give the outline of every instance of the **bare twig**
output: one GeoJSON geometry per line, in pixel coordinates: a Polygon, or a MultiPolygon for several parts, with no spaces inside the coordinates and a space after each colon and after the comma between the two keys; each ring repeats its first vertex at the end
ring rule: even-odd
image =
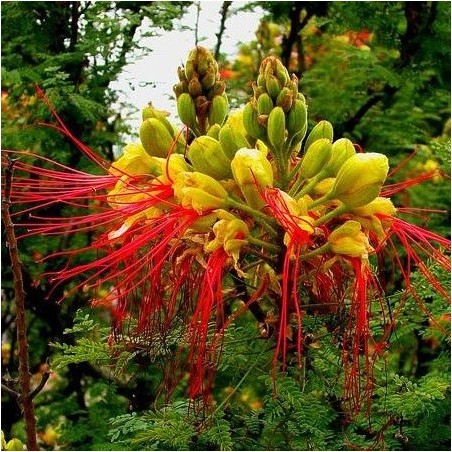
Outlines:
{"type": "Polygon", "coordinates": [[[228,10],[232,2],[233,1],[224,1],[222,5],[221,11],[221,15],[220,28],[218,33],[216,34],[217,38],[217,42],[214,55],[216,61],[217,60],[218,61],[220,54],[220,48],[222,43],[222,39],[226,26],[225,28],[225,23],[227,18],[228,12],[228,10]]]}
{"type": "Polygon", "coordinates": [[[14,228],[9,211],[12,180],[14,168],[14,161],[6,157],[4,192],[4,196],[1,207],[2,217],[5,227],[6,238],[10,256],[13,273],[16,310],[16,322],[18,349],[20,394],[19,401],[22,409],[26,433],[28,450],[38,450],[36,438],[36,422],[31,394],[31,376],[29,371],[28,352],[28,345],[26,333],[25,296],[20,260],[17,247],[17,240],[15,236],[14,228]]]}
{"type": "Polygon", "coordinates": [[[9,394],[10,395],[15,399],[18,400],[20,397],[20,393],[12,389],[8,386],[7,385],[2,383],[1,386],[2,390],[9,394]]]}

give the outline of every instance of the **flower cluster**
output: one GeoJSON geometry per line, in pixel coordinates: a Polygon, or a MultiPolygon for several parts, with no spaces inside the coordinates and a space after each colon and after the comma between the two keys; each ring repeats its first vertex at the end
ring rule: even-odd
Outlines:
{"type": "Polygon", "coordinates": [[[59,130],[70,137],[102,170],[102,175],[93,175],[56,164],[56,169],[45,169],[18,161],[11,194],[14,203],[29,203],[28,212],[64,204],[88,209],[85,215],[52,218],[33,215],[25,234],[66,234],[81,231],[95,231],[90,247],[55,253],[69,257],[63,270],[47,275],[57,284],[76,281],[69,293],[88,288],[97,294],[93,303],[110,307],[115,331],[146,345],[165,338],[168,332],[183,325],[189,368],[189,397],[208,399],[225,329],[232,320],[226,305],[238,298],[256,315],[262,336],[275,344],[273,369],[285,371],[292,357],[302,367],[303,343],[303,318],[310,305],[321,299],[331,314],[340,312],[345,324],[338,340],[345,374],[343,405],[353,412],[359,411],[363,397],[372,392],[372,353],[381,353],[393,322],[382,337],[372,338],[368,319],[379,314],[371,311],[371,301],[384,299],[384,286],[378,279],[376,266],[393,262],[401,271],[407,292],[415,293],[409,279],[413,263],[445,298],[449,296],[429,271],[425,261],[431,258],[450,271],[445,252],[450,250],[450,241],[399,218],[390,196],[414,182],[385,185],[389,169],[388,157],[378,153],[361,151],[347,138],[334,139],[332,124],[322,120],[306,135],[308,129],[306,100],[298,90],[298,82],[275,57],[264,58],[254,87],[254,95],[242,110],[229,112],[224,82],[220,80],[217,64],[208,50],[198,47],[191,52],[184,68],[178,68],[179,82],[174,88],[180,118],[186,127],[180,132],[168,119],[167,114],[149,105],[144,108],[139,143],[128,144],[119,159],[110,165],[74,138],[55,112],[59,130]],[[86,264],[72,264],[75,254],[94,249],[96,258],[86,264]],[[407,257],[403,261],[397,254],[397,242],[404,247],[407,257]],[[254,288],[251,294],[242,287],[254,288]]]}

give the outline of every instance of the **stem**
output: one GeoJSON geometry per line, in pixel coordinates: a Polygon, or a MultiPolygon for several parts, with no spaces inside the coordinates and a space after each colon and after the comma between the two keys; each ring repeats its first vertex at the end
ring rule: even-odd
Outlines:
{"type": "Polygon", "coordinates": [[[323,216],[317,219],[314,223],[315,226],[318,226],[326,222],[335,217],[348,211],[348,207],[347,206],[342,204],[323,216]]]}
{"type": "Polygon", "coordinates": [[[261,223],[264,228],[273,236],[277,236],[277,232],[275,230],[268,222],[272,220],[271,218],[261,212],[254,209],[245,204],[242,203],[231,198],[228,198],[226,202],[228,206],[235,208],[244,212],[248,214],[261,223]]]}
{"type": "Polygon", "coordinates": [[[309,209],[313,208],[317,206],[334,198],[334,193],[330,191],[322,197],[315,200],[311,205],[310,203],[309,209]]]}
{"type": "Polygon", "coordinates": [[[2,218],[5,225],[6,238],[10,256],[13,273],[16,311],[16,320],[18,351],[20,393],[19,402],[22,409],[25,426],[28,450],[39,450],[37,445],[36,434],[36,422],[32,397],[28,357],[28,345],[26,332],[25,295],[21,266],[14,229],[9,210],[14,161],[7,158],[7,166],[5,170],[5,186],[4,197],[1,208],[2,218]]]}
{"type": "Polygon", "coordinates": [[[328,242],[316,249],[308,253],[304,254],[300,256],[300,260],[303,261],[311,259],[311,258],[323,253],[329,251],[331,247],[330,242],[329,244],[328,242]]]}
{"type": "Polygon", "coordinates": [[[277,245],[272,244],[259,239],[252,236],[249,236],[247,239],[249,243],[260,247],[265,248],[278,254],[281,250],[281,248],[277,245]]]}

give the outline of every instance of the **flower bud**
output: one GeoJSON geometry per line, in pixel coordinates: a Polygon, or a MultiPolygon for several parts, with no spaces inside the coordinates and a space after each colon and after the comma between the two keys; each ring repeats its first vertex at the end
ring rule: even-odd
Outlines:
{"type": "Polygon", "coordinates": [[[257,101],[257,111],[259,115],[269,115],[274,106],[273,102],[271,98],[267,93],[262,93],[259,97],[257,101]]]}
{"type": "Polygon", "coordinates": [[[219,133],[221,129],[221,126],[218,124],[212,124],[214,125],[210,126],[207,132],[207,136],[211,137],[217,140],[219,139],[219,133]]]}
{"type": "Polygon", "coordinates": [[[22,442],[17,438],[13,438],[6,444],[5,449],[5,450],[10,451],[22,451],[24,450],[24,446],[22,442]]]}
{"type": "Polygon", "coordinates": [[[129,144],[124,148],[123,155],[116,161],[112,163],[109,172],[116,176],[129,175],[127,176],[147,175],[145,174],[159,176],[162,172],[162,165],[163,159],[149,155],[141,144],[135,143],[133,144],[129,144]]]}
{"type": "Polygon", "coordinates": [[[391,217],[396,215],[396,209],[392,202],[389,198],[382,197],[378,197],[374,199],[374,200],[367,204],[353,209],[353,213],[360,216],[367,216],[378,215],[391,216],[391,217]]]}
{"type": "Polygon", "coordinates": [[[216,74],[213,70],[209,70],[201,79],[201,83],[203,90],[207,91],[209,89],[213,87],[216,81],[216,74]]]}
{"type": "Polygon", "coordinates": [[[274,75],[268,75],[266,78],[266,85],[265,85],[267,93],[269,94],[272,99],[276,100],[282,88],[282,86],[278,80],[274,75]]]}
{"type": "Polygon", "coordinates": [[[361,224],[358,222],[353,220],[349,220],[331,232],[328,238],[328,242],[331,246],[331,249],[334,253],[347,256],[365,258],[368,256],[368,252],[373,250],[369,243],[368,239],[365,234],[361,230],[361,224]]]}
{"type": "Polygon", "coordinates": [[[273,170],[271,164],[266,157],[264,153],[256,149],[248,149],[244,148],[237,151],[231,163],[231,167],[234,178],[247,202],[250,206],[257,209],[261,208],[264,204],[260,191],[266,187],[273,185],[273,170]]]}
{"type": "Polygon", "coordinates": [[[310,146],[305,153],[302,160],[299,172],[301,176],[306,179],[310,179],[319,173],[325,166],[331,157],[331,153],[332,145],[328,139],[324,138],[314,141],[310,146]]]}
{"type": "Polygon", "coordinates": [[[188,150],[187,155],[192,165],[195,170],[208,175],[218,180],[224,179],[231,176],[230,162],[224,153],[222,148],[219,142],[213,138],[208,136],[200,136],[192,142],[188,150]]]}
{"type": "Polygon", "coordinates": [[[327,165],[325,169],[329,175],[334,177],[337,173],[344,162],[350,157],[356,153],[355,149],[352,142],[348,138],[343,138],[335,141],[332,146],[331,158],[327,165]]]}
{"type": "Polygon", "coordinates": [[[292,140],[291,146],[294,146],[302,141],[306,133],[307,129],[307,108],[305,103],[302,100],[298,99],[293,103],[293,105],[287,116],[287,128],[289,136],[292,140]]]}
{"type": "Polygon", "coordinates": [[[228,196],[226,190],[222,187],[220,183],[208,175],[197,172],[181,172],[176,175],[173,184],[174,196],[183,208],[191,208],[201,214],[206,211],[220,208],[224,206],[228,196]]]}
{"type": "Polygon", "coordinates": [[[219,141],[224,152],[227,157],[232,160],[237,150],[243,148],[248,148],[249,144],[244,135],[230,125],[231,124],[226,123],[220,130],[218,136],[219,141]]]}
{"type": "Polygon", "coordinates": [[[247,133],[253,138],[258,139],[265,139],[267,134],[265,127],[261,126],[257,120],[258,114],[257,110],[254,107],[250,101],[245,106],[243,112],[243,124],[245,128],[247,133]]]}
{"type": "Polygon", "coordinates": [[[150,118],[143,122],[140,128],[140,138],[144,148],[149,155],[164,158],[168,155],[173,144],[173,138],[164,125],[156,118],[150,118]]]}
{"type": "Polygon", "coordinates": [[[202,94],[203,88],[197,77],[192,77],[189,82],[188,85],[188,93],[194,98],[198,97],[197,96],[202,94]]]}
{"type": "Polygon", "coordinates": [[[293,102],[293,92],[288,88],[286,87],[281,90],[276,100],[276,105],[281,107],[285,113],[289,112],[292,106],[293,102]]]}
{"type": "Polygon", "coordinates": [[[386,179],[389,168],[388,159],[383,154],[375,153],[362,153],[360,154],[355,154],[347,159],[338,171],[335,183],[332,190],[334,197],[342,202],[349,208],[354,208],[362,206],[371,202],[379,195],[382,186],[386,179]]]}
{"type": "Polygon", "coordinates": [[[228,113],[229,106],[227,98],[225,94],[221,96],[215,96],[210,106],[208,116],[209,123],[212,127],[212,125],[217,124],[222,125],[228,113]]]}
{"type": "Polygon", "coordinates": [[[194,101],[190,94],[186,93],[182,93],[177,100],[177,108],[179,117],[183,124],[187,125],[189,127],[193,127],[196,122],[196,110],[194,101]]]}
{"type": "Polygon", "coordinates": [[[305,142],[304,149],[308,149],[311,144],[315,141],[319,139],[324,138],[329,139],[332,143],[333,139],[333,128],[331,123],[327,121],[322,120],[312,129],[305,142]]]}
{"type": "Polygon", "coordinates": [[[285,138],[286,129],[285,120],[285,115],[283,109],[280,107],[274,107],[270,113],[268,119],[267,133],[269,141],[274,149],[277,150],[281,149],[284,144],[285,138]]]}

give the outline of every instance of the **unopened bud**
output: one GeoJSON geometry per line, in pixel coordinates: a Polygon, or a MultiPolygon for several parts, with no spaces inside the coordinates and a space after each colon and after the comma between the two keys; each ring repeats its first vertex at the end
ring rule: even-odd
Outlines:
{"type": "Polygon", "coordinates": [[[269,141],[275,150],[280,150],[284,143],[286,131],[285,116],[283,109],[280,107],[274,107],[270,113],[268,118],[267,133],[269,141]]]}
{"type": "Polygon", "coordinates": [[[228,113],[229,106],[227,98],[225,94],[221,96],[215,96],[210,107],[208,115],[209,125],[217,124],[222,125],[228,113]]]}
{"type": "Polygon", "coordinates": [[[247,202],[251,207],[259,209],[265,204],[261,195],[261,191],[266,187],[273,185],[273,170],[271,165],[264,153],[256,149],[248,149],[244,148],[237,151],[231,163],[231,167],[234,178],[247,202]]]}
{"type": "Polygon", "coordinates": [[[257,111],[259,115],[269,115],[274,106],[273,102],[271,98],[267,93],[262,93],[264,94],[260,95],[257,101],[257,111]]]}
{"type": "Polygon", "coordinates": [[[203,88],[197,77],[192,77],[189,82],[188,85],[188,91],[190,95],[194,98],[198,97],[197,96],[202,94],[203,88]]]}
{"type": "Polygon", "coordinates": [[[307,127],[307,108],[305,103],[302,100],[298,99],[293,103],[292,109],[289,112],[287,118],[287,128],[289,137],[293,138],[292,142],[292,146],[296,145],[302,141],[306,133],[307,127]]]}
{"type": "Polygon", "coordinates": [[[237,150],[243,148],[248,148],[249,144],[244,135],[241,134],[237,129],[233,128],[230,124],[226,123],[219,132],[218,138],[222,148],[225,154],[228,158],[232,160],[237,150]]]}
{"type": "Polygon", "coordinates": [[[6,444],[5,449],[5,450],[10,451],[22,451],[24,450],[24,446],[22,442],[17,438],[13,438],[6,444]]]}
{"type": "Polygon", "coordinates": [[[281,107],[285,113],[289,112],[292,106],[293,102],[293,92],[288,88],[286,87],[281,90],[276,100],[276,105],[281,107]]]}
{"type": "Polygon", "coordinates": [[[353,257],[359,257],[364,258],[368,256],[368,252],[373,250],[369,243],[368,239],[365,234],[361,230],[361,224],[358,222],[353,220],[349,220],[331,232],[328,238],[328,242],[331,246],[332,251],[337,254],[353,257]]]}
{"type": "Polygon", "coordinates": [[[207,136],[211,137],[217,140],[219,139],[219,133],[221,129],[221,127],[219,124],[215,124],[210,127],[209,128],[207,132],[207,136]]]}
{"type": "Polygon", "coordinates": [[[369,203],[360,207],[353,209],[353,213],[357,215],[364,216],[380,215],[387,216],[391,216],[391,217],[396,215],[396,209],[393,203],[389,198],[382,197],[378,197],[369,203]]]}
{"type": "Polygon", "coordinates": [[[183,124],[187,125],[189,127],[193,127],[196,122],[196,111],[195,104],[192,97],[187,93],[182,93],[177,100],[177,108],[179,117],[183,124]]]}
{"type": "Polygon", "coordinates": [[[314,141],[310,146],[303,157],[300,168],[299,172],[301,176],[306,179],[310,179],[319,173],[325,166],[331,157],[331,153],[332,145],[328,139],[324,138],[314,141]]]}
{"type": "Polygon", "coordinates": [[[169,154],[173,144],[173,138],[165,126],[157,118],[150,118],[143,122],[140,128],[140,138],[143,146],[150,156],[165,157],[169,154]]]}
{"type": "Polygon", "coordinates": [[[207,175],[197,172],[181,172],[176,175],[173,184],[174,195],[182,207],[187,208],[191,208],[200,213],[207,211],[224,207],[228,196],[226,191],[218,181],[207,175]]]}
{"type": "Polygon", "coordinates": [[[266,78],[266,90],[271,97],[272,99],[276,100],[282,88],[282,86],[278,80],[274,75],[268,75],[266,78]]]}
{"type": "Polygon", "coordinates": [[[319,139],[324,138],[329,139],[332,143],[333,139],[333,127],[331,123],[325,120],[323,120],[316,124],[316,125],[311,131],[306,140],[304,147],[304,149],[308,149],[311,144],[315,141],[319,139]]]}
{"type": "Polygon", "coordinates": [[[332,190],[334,197],[342,202],[349,208],[354,208],[362,206],[371,202],[379,195],[382,186],[386,179],[389,168],[388,159],[383,154],[375,153],[360,153],[349,157],[341,167],[337,174],[335,183],[332,190]]]}
{"type": "Polygon", "coordinates": [[[230,161],[225,155],[219,142],[213,138],[208,136],[200,136],[192,142],[188,150],[187,155],[192,165],[195,170],[208,175],[218,180],[224,179],[231,176],[230,161]]]}
{"type": "Polygon", "coordinates": [[[247,133],[253,138],[258,139],[265,139],[267,134],[266,128],[259,124],[257,119],[258,115],[257,110],[253,106],[251,102],[248,102],[245,106],[243,112],[243,124],[245,128],[247,133]]]}
{"type": "Polygon", "coordinates": [[[331,158],[328,164],[325,168],[329,175],[335,177],[340,168],[347,159],[356,153],[355,149],[352,142],[348,138],[343,138],[335,141],[332,146],[331,158]]]}

